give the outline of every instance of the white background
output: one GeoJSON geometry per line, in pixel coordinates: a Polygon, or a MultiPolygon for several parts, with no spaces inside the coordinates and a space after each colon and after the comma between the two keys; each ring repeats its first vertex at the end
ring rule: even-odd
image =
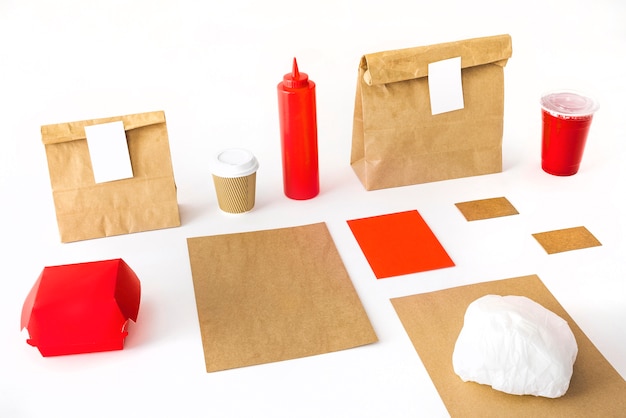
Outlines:
{"type": "Polygon", "coordinates": [[[447,412],[388,299],[483,281],[537,274],[622,377],[626,377],[626,276],[624,230],[625,130],[624,119],[626,31],[626,3],[619,0],[574,1],[355,1],[319,0],[314,2],[272,1],[40,1],[0,0],[0,234],[2,269],[0,300],[0,417],[198,417],[370,417],[447,416],[447,412]],[[186,244],[187,237],[301,225],[326,221],[380,341],[376,344],[336,353],[209,374],[205,370],[186,244]],[[503,33],[512,34],[513,55],[505,69],[506,99],[502,173],[366,193],[349,166],[353,109],[358,63],[362,54],[503,33]],[[40,125],[141,112],[165,110],[183,225],[178,228],[65,244],[59,242],[40,125]],[[18,329],[23,301],[44,266],[122,257],[141,278],[143,294],[138,322],[131,325],[124,351],[43,358],[18,329]],[[456,263],[457,267],[376,281],[347,226],[346,219],[418,209],[456,263]],[[321,195],[310,201],[291,201],[282,195],[276,85],[290,69],[293,57],[317,85],[321,195]],[[582,90],[600,100],[579,174],[563,179],[545,174],[540,167],[540,124],[539,97],[543,91],[562,87],[582,90]],[[248,148],[260,159],[256,208],[246,215],[228,216],[219,211],[206,162],[218,149],[233,146],[248,148]],[[530,234],[584,224],[603,244],[599,247],[548,256],[530,234]],[[453,203],[504,195],[519,209],[519,216],[467,223],[453,203]]]}

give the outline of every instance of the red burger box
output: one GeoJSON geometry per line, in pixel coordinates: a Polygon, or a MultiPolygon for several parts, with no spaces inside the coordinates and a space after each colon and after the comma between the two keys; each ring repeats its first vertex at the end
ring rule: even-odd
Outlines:
{"type": "Polygon", "coordinates": [[[29,293],[24,303],[21,318],[21,327],[28,330],[29,337],[27,343],[38,348],[43,357],[83,353],[118,350],[123,349],[125,339],[128,334],[128,319],[136,321],[140,304],[141,288],[140,281],[132,269],[121,259],[100,261],[45,267],[29,293]]]}

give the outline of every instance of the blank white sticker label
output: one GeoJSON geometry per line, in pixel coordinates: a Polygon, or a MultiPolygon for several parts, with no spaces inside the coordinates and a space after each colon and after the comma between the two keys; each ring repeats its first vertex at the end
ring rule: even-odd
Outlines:
{"type": "Polygon", "coordinates": [[[428,65],[428,80],[430,96],[431,112],[434,115],[464,108],[463,92],[461,74],[461,56],[431,63],[428,65]]]}
{"type": "Polygon", "coordinates": [[[96,183],[100,183],[129,178],[133,177],[131,162],[124,128],[122,120],[115,122],[86,126],[85,131],[91,161],[95,180],[96,183]]]}

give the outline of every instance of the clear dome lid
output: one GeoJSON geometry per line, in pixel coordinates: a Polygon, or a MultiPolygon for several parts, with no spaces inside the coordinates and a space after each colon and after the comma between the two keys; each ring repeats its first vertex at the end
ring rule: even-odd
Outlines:
{"type": "Polygon", "coordinates": [[[544,94],[541,98],[540,103],[544,110],[556,116],[563,117],[580,117],[589,116],[598,110],[599,106],[598,102],[587,96],[578,92],[569,90],[561,90],[544,94]]]}

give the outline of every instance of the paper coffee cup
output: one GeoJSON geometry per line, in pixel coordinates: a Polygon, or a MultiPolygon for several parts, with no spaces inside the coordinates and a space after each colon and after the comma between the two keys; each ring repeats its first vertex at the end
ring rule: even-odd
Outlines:
{"type": "Polygon", "coordinates": [[[219,206],[222,211],[229,213],[244,213],[249,211],[254,207],[255,201],[256,177],[256,172],[259,166],[258,161],[252,153],[244,149],[236,148],[223,150],[216,154],[212,161],[212,165],[211,169],[219,206]]]}

